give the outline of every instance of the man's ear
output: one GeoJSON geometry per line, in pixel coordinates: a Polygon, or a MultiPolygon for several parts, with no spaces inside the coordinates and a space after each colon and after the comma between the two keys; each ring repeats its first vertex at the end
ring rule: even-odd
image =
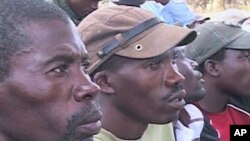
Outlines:
{"type": "Polygon", "coordinates": [[[220,72],[219,71],[219,65],[218,61],[216,61],[208,59],[209,60],[206,60],[204,64],[205,70],[209,75],[214,76],[219,76],[220,72]]]}
{"type": "Polygon", "coordinates": [[[94,76],[94,80],[100,87],[102,92],[108,94],[114,94],[115,92],[110,82],[108,72],[104,71],[100,71],[102,72],[97,72],[94,76]]]}

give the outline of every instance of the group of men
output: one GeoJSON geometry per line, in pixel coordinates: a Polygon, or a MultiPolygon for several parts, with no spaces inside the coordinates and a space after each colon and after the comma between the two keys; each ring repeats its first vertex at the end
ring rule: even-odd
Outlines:
{"type": "Polygon", "coordinates": [[[196,140],[214,140],[229,141],[229,124],[250,124],[250,118],[250,86],[250,33],[242,30],[238,27],[216,22],[203,24],[194,30],[167,24],[150,12],[134,6],[111,6],[95,10],[86,17],[76,1],[71,1],[77,8],[81,17],[74,20],[63,9],[42,0],[0,0],[0,111],[0,141],[117,141],[132,140],[136,141],[169,140],[185,141],[196,140]]]}

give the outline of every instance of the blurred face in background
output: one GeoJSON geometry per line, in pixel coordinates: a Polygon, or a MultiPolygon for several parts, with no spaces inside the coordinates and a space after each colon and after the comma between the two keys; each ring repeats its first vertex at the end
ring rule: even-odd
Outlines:
{"type": "Polygon", "coordinates": [[[99,1],[102,1],[100,0],[68,0],[69,5],[70,5],[73,10],[77,15],[78,16],[82,18],[84,18],[88,15],[94,11],[98,9],[98,5],[99,1]]]}
{"type": "Polygon", "coordinates": [[[186,95],[185,99],[187,103],[197,101],[202,99],[205,95],[205,90],[203,86],[204,82],[203,78],[202,80],[202,75],[200,71],[198,71],[198,63],[185,57],[184,52],[185,45],[181,47],[178,47],[174,48],[174,52],[176,60],[176,65],[177,63],[178,70],[185,78],[184,83],[183,81],[182,86],[186,91],[187,95],[186,95]]]}
{"type": "Polygon", "coordinates": [[[226,94],[233,95],[237,94],[238,95],[244,95],[249,96],[250,94],[250,67],[250,49],[225,49],[225,58],[221,61],[219,62],[220,68],[219,66],[220,76],[218,81],[217,82],[221,85],[217,86],[226,94]]]}

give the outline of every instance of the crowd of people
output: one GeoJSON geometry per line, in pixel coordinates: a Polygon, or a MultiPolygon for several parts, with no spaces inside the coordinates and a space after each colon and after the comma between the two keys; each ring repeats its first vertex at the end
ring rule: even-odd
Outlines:
{"type": "Polygon", "coordinates": [[[189,8],[185,0],[110,0],[110,6],[98,8],[99,0],[0,0],[0,141],[230,141],[230,125],[250,125],[250,15],[236,17],[231,13],[226,19],[214,20],[198,15],[189,8]]]}

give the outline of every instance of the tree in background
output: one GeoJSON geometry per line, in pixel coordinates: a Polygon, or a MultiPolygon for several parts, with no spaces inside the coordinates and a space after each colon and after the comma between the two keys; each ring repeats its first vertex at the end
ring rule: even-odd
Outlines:
{"type": "Polygon", "coordinates": [[[250,10],[250,6],[247,6],[250,4],[250,0],[187,0],[188,4],[192,7],[193,7],[194,11],[205,12],[219,11],[224,10],[228,8],[240,8],[242,7],[250,10]]]}

